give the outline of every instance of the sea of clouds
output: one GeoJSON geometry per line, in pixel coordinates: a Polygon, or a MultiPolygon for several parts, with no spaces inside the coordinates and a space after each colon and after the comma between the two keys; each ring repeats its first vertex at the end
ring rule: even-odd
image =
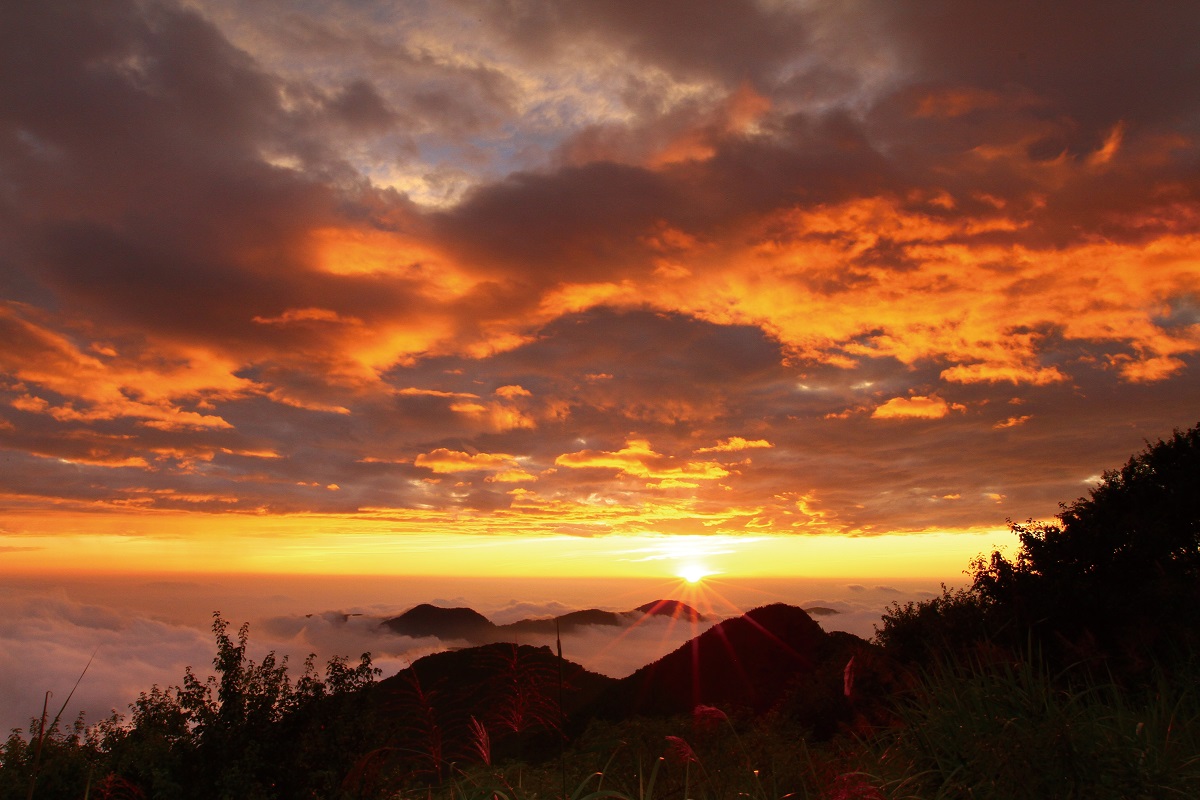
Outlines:
{"type": "MultiPolygon", "coordinates": [[[[391,597],[387,602],[335,604],[338,586],[326,591],[301,591],[294,585],[208,583],[201,581],[113,581],[111,585],[95,580],[88,582],[23,581],[0,590],[0,731],[29,727],[30,719],[41,714],[46,691],[50,716],[63,709],[63,723],[70,724],[82,712],[90,725],[116,712],[128,715],[128,704],[153,686],[179,685],[188,666],[201,677],[210,673],[215,647],[211,627],[213,610],[222,610],[233,634],[244,621],[250,624],[248,656],[258,662],[270,651],[288,657],[289,674],[298,676],[309,653],[321,668],[334,655],[356,660],[366,651],[385,676],[393,675],[424,655],[467,644],[460,641],[399,636],[379,624],[422,601],[448,607],[469,605],[499,624],[526,618],[554,616],[586,606],[626,611],[655,597],[633,602],[581,602],[587,592],[568,601],[537,598],[543,590],[527,581],[518,586],[492,585],[483,590],[437,596],[433,585],[410,581],[407,598],[391,597]],[[525,589],[527,597],[502,599],[504,589],[525,589]]],[[[720,619],[768,602],[783,601],[813,609],[813,617],[828,630],[845,630],[869,638],[888,603],[932,595],[927,585],[881,586],[827,582],[807,588],[791,585],[791,596],[773,596],[760,585],[739,594],[735,587],[724,586],[722,601],[704,609],[712,617],[699,625],[663,618],[648,619],[631,627],[594,626],[562,634],[564,656],[596,672],[619,678],[672,651],[720,619]]],[[[555,646],[553,636],[523,636],[522,644],[555,646]]]]}

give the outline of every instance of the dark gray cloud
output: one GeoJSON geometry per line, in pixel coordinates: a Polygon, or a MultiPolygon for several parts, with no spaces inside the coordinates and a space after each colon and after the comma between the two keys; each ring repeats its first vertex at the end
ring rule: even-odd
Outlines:
{"type": "Polygon", "coordinates": [[[995,527],[1007,517],[1046,516],[1148,440],[1194,423],[1198,208],[1196,12],[1190,5],[866,3],[462,3],[426,6],[210,3],[30,3],[0,9],[0,74],[0,141],[0,468],[9,503],[23,512],[160,510],[211,513],[426,513],[450,527],[460,512],[495,522],[497,531],[689,530],[844,532],[995,527]]]}
{"type": "Polygon", "coordinates": [[[932,3],[918,2],[886,3],[871,9],[885,15],[886,27],[920,77],[948,85],[1011,93],[1015,87],[1033,93],[1047,118],[1060,114],[1070,120],[1071,130],[1064,131],[1056,145],[1078,154],[1096,149],[1107,134],[1107,128],[1119,122],[1173,129],[1195,115],[1200,93],[1192,77],[1200,62],[1194,43],[1200,32],[1200,13],[1193,3],[1166,2],[1149,5],[1115,0],[1111,2],[1062,2],[1049,6],[1033,2],[932,3]]]}
{"type": "Polygon", "coordinates": [[[514,0],[498,4],[471,4],[503,38],[530,55],[561,55],[561,50],[577,46],[579,40],[595,37],[607,47],[673,73],[717,78],[732,83],[745,80],[769,78],[810,44],[806,13],[785,3],[769,5],[746,0],[724,3],[692,3],[676,0],[649,5],[628,0],[609,0],[581,5],[564,5],[538,0],[514,0]]]}

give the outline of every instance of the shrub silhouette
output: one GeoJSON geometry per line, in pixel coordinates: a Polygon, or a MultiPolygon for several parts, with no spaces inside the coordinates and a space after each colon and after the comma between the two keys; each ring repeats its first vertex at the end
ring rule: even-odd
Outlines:
{"type": "Polygon", "coordinates": [[[1012,561],[999,552],[975,561],[971,587],[920,603],[892,607],[877,635],[880,642],[898,655],[914,658],[942,646],[965,646],[985,640],[1018,647],[1031,641],[1046,649],[1048,655],[1070,660],[1114,656],[1120,668],[1137,669],[1152,657],[1167,659],[1196,646],[1200,625],[1200,425],[1148,446],[1118,470],[1108,470],[1090,496],[1062,506],[1056,523],[1010,523],[1022,546],[1012,561]]]}
{"type": "MultiPolygon", "coordinates": [[[[378,672],[365,653],[357,665],[336,657],[328,663],[323,680],[309,656],[302,675],[294,683],[287,672],[287,660],[268,653],[259,664],[247,658],[248,626],[242,625],[234,638],[221,614],[214,614],[213,631],[218,649],[212,663],[217,674],[201,681],[189,667],[180,686],[150,689],[133,702],[128,725],[117,715],[92,729],[87,756],[94,762],[96,786],[165,798],[337,797],[340,782],[380,725],[368,693],[378,672]]],[[[65,796],[80,796],[85,785],[81,782],[65,796]]],[[[54,796],[39,791],[38,797],[54,796]]]]}

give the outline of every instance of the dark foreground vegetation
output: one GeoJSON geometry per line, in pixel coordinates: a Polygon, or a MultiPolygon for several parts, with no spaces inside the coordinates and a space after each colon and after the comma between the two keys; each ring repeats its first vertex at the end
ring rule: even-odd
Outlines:
{"type": "Polygon", "coordinates": [[[216,677],[202,682],[189,671],[179,686],[142,693],[128,716],[66,726],[50,712],[10,736],[0,751],[0,798],[42,798],[673,798],[1189,798],[1200,797],[1200,427],[1153,444],[1083,498],[1063,507],[1055,524],[1014,524],[1022,546],[1012,558],[997,553],[973,563],[968,587],[889,610],[874,642],[824,632],[800,609],[772,605],[727,622],[621,682],[592,674],[547,649],[495,643],[421,659],[410,669],[381,682],[366,655],[357,663],[334,659],[320,673],[309,660],[297,678],[270,655],[259,665],[246,658],[247,629],[230,636],[226,620],[214,618],[216,677]]]}

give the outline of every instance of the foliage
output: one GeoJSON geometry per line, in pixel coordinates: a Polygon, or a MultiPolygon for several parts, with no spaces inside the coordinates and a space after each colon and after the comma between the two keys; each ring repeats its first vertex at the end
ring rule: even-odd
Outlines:
{"type": "Polygon", "coordinates": [[[1148,797],[1194,797],[1200,795],[1200,678],[1193,666],[1170,677],[1159,671],[1147,691],[1131,691],[1109,681],[1096,681],[1086,672],[1052,675],[1043,661],[1035,657],[1018,661],[970,659],[943,662],[927,672],[918,688],[898,707],[899,722],[863,747],[861,767],[889,797],[1035,799],[1054,797],[1121,798],[1148,797]]]}
{"type": "Polygon", "coordinates": [[[699,706],[690,717],[640,718],[618,722],[594,720],[566,754],[564,775],[557,764],[534,766],[511,762],[497,767],[464,766],[433,797],[529,799],[566,796],[577,799],[651,800],[655,798],[811,798],[821,797],[822,779],[836,770],[822,751],[810,751],[801,731],[781,718],[735,718],[715,707],[699,706]]]}
{"type": "MultiPolygon", "coordinates": [[[[338,657],[329,662],[322,680],[309,657],[302,675],[293,685],[285,661],[270,653],[258,664],[246,657],[249,628],[244,624],[232,638],[226,621],[215,613],[213,627],[217,648],[213,664],[216,674],[202,681],[188,668],[181,685],[142,692],[132,705],[128,722],[116,714],[87,731],[81,719],[70,734],[48,727],[36,788],[36,798],[95,796],[163,798],[264,798],[309,796],[336,797],[341,780],[367,740],[375,736],[369,693],[378,672],[365,653],[356,665],[338,657]]],[[[0,799],[25,797],[34,769],[34,750],[39,722],[32,722],[28,741],[16,731],[0,750],[0,799]]]]}
{"type": "Polygon", "coordinates": [[[878,641],[900,657],[922,661],[944,646],[960,651],[985,641],[1017,649],[1033,640],[1059,663],[1116,656],[1125,671],[1139,671],[1149,663],[1146,655],[1168,660],[1197,645],[1200,628],[1200,425],[1149,446],[1118,470],[1108,471],[1090,495],[1062,507],[1057,524],[1029,522],[1011,525],[1022,546],[1012,561],[998,552],[974,562],[972,586],[922,603],[891,607],[878,634],[878,641]]]}
{"type": "Polygon", "coordinates": [[[883,626],[877,630],[876,641],[890,654],[906,663],[924,663],[948,651],[962,651],[970,644],[995,638],[1002,630],[996,611],[982,594],[973,588],[950,590],[943,585],[941,595],[924,601],[892,605],[883,619],[883,626]]]}
{"type": "Polygon", "coordinates": [[[383,683],[376,700],[393,724],[387,741],[362,755],[346,782],[369,792],[404,786],[439,786],[453,779],[458,765],[475,762],[543,760],[559,753],[563,738],[559,700],[559,670],[546,650],[507,643],[494,643],[464,651],[435,654],[383,683]]]}
{"type": "Polygon", "coordinates": [[[48,722],[44,719],[31,719],[29,740],[14,731],[0,747],[0,800],[24,800],[31,786],[35,786],[37,798],[62,797],[78,797],[87,783],[97,755],[95,743],[88,738],[82,718],[77,720],[69,729],[63,729],[56,720],[48,722]],[[39,737],[41,741],[40,762],[36,754],[39,737]],[[47,723],[43,737],[41,725],[47,723]]]}
{"type": "MultiPolygon", "coordinates": [[[[563,762],[489,761],[480,750],[460,761],[443,761],[439,780],[386,768],[365,780],[353,780],[360,755],[395,747],[397,728],[367,718],[377,702],[369,673],[337,660],[332,672],[350,680],[320,680],[309,662],[304,677],[291,685],[268,660],[258,666],[233,653],[243,640],[222,641],[218,633],[219,654],[228,657],[221,677],[167,690],[155,688],[138,699],[130,725],[114,717],[87,731],[79,721],[70,732],[53,732],[45,755],[54,777],[38,784],[37,798],[96,798],[218,797],[225,786],[236,796],[278,797],[439,798],[502,800],[567,797],[573,800],[746,797],[759,799],[890,800],[913,798],[1169,797],[1198,795],[1200,785],[1200,658],[1158,673],[1143,691],[1095,679],[1087,670],[1058,676],[1039,660],[1013,660],[1001,652],[956,659],[951,651],[900,699],[889,724],[815,743],[786,711],[743,717],[718,708],[698,706],[690,717],[592,722],[566,753],[563,762]],[[229,722],[216,741],[223,747],[249,734],[254,707],[277,718],[258,731],[260,757],[279,759],[275,770],[247,751],[234,766],[240,787],[228,775],[202,775],[213,729],[196,724],[202,715],[211,726],[229,722]],[[242,676],[224,697],[243,697],[239,713],[222,712],[221,678],[233,670],[242,676]]],[[[0,749],[0,799],[25,797],[25,784],[8,778],[10,768],[29,763],[29,742],[15,735],[0,749]]]]}
{"type": "Polygon", "coordinates": [[[1084,636],[1094,637],[1105,652],[1128,657],[1151,650],[1160,656],[1180,642],[1194,645],[1200,619],[1200,426],[1157,443],[1129,460],[1121,470],[1108,471],[1089,498],[1082,498],[1063,508],[1057,525],[1029,523],[1013,526],[1023,546],[1014,564],[996,564],[977,575],[976,584],[981,594],[993,602],[1009,604],[1019,620],[1027,625],[1052,630],[1075,642],[1084,636]]]}

